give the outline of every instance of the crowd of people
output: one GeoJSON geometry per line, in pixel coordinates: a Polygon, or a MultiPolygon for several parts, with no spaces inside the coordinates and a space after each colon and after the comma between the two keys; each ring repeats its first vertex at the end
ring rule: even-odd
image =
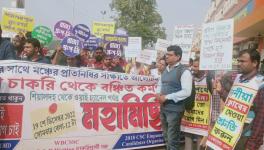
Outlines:
{"type": "MultiPolygon", "coordinates": [[[[199,70],[200,59],[198,57],[192,61],[192,65],[188,67],[182,65],[180,62],[182,55],[182,49],[178,46],[174,45],[167,48],[166,58],[165,58],[167,65],[166,69],[162,73],[160,82],[161,88],[157,90],[157,98],[161,105],[160,119],[161,117],[162,128],[167,150],[179,150],[182,142],[181,138],[183,134],[180,129],[181,123],[185,109],[184,100],[191,95],[192,85],[192,79],[196,85],[194,87],[203,85],[207,87],[208,93],[211,103],[211,115],[210,126],[208,132],[209,133],[212,129],[224,107],[227,96],[232,87],[234,82],[242,84],[244,83],[248,83],[255,80],[261,82],[257,94],[253,102],[253,106],[251,107],[247,117],[251,121],[246,121],[240,138],[236,145],[235,150],[262,150],[263,146],[264,122],[264,77],[259,73],[260,59],[260,53],[255,49],[248,49],[240,51],[238,59],[238,72],[228,72],[220,76],[215,75],[215,73],[211,71],[199,70]]],[[[206,149],[211,149],[210,147],[206,147],[207,136],[202,136],[199,134],[194,134],[186,132],[185,134],[185,150],[192,150],[196,147],[197,150],[206,149]],[[197,144],[198,145],[194,146],[194,138],[197,144]]]]}
{"type": "MultiPolygon", "coordinates": [[[[32,38],[30,32],[25,34],[20,33],[16,35],[10,40],[5,39],[0,36],[0,60],[21,60],[42,63],[74,67],[85,67],[93,69],[109,71],[124,73],[140,75],[144,75],[158,77],[161,71],[158,67],[165,65],[165,59],[158,60],[158,63],[153,63],[152,65],[148,65],[137,62],[135,58],[125,59],[124,57],[112,56],[106,55],[105,51],[103,46],[100,46],[93,50],[86,48],[81,49],[80,54],[76,56],[72,57],[66,56],[61,45],[57,45],[53,54],[49,56],[46,55],[47,51],[40,43],[38,39],[32,38]]],[[[0,33],[2,31],[0,25],[0,33]]]]}

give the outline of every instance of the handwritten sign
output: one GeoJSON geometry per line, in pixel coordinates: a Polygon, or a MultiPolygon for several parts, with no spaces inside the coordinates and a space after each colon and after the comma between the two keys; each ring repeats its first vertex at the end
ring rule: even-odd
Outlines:
{"type": "Polygon", "coordinates": [[[202,35],[200,61],[200,66],[199,66],[201,70],[225,70],[232,69],[232,63],[233,41],[234,23],[233,19],[228,19],[230,20],[225,20],[217,22],[205,24],[203,26],[202,35]]]}
{"type": "Polygon", "coordinates": [[[156,56],[157,52],[154,50],[143,49],[145,50],[141,51],[140,55],[136,58],[136,61],[141,63],[151,65],[154,60],[156,60],[156,56]]]}
{"type": "Polygon", "coordinates": [[[182,51],[182,56],[181,63],[184,64],[189,64],[189,61],[191,54],[192,43],[194,35],[194,26],[192,25],[179,25],[175,27],[173,35],[173,39],[172,44],[175,44],[181,47],[182,51]]]}
{"type": "Polygon", "coordinates": [[[125,52],[125,57],[137,57],[140,53],[142,49],[142,38],[140,37],[128,37],[128,46],[124,46],[125,52]]]}

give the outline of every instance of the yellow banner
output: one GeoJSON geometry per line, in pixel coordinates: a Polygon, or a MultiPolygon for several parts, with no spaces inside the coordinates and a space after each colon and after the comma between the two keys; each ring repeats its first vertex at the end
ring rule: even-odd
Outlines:
{"type": "MultiPolygon", "coordinates": [[[[253,78],[249,83],[237,83],[235,82],[229,94],[225,103],[225,107],[223,111],[218,118],[209,136],[208,137],[207,145],[211,147],[211,148],[218,149],[231,150],[235,148],[235,146],[241,135],[246,118],[255,97],[257,93],[257,87],[255,84],[255,80],[257,79],[253,78]]],[[[237,82],[238,78],[238,76],[236,80],[237,82]]]]}
{"type": "Polygon", "coordinates": [[[99,38],[102,38],[104,34],[114,34],[115,28],[115,23],[113,22],[93,22],[92,27],[92,34],[99,38]]]}
{"type": "Polygon", "coordinates": [[[196,94],[195,105],[193,109],[187,112],[186,110],[184,113],[184,114],[181,125],[181,130],[185,132],[191,133],[199,135],[206,136],[208,135],[209,126],[210,122],[211,100],[211,94],[208,89],[206,85],[197,85],[195,86],[196,90],[196,94]]]}
{"type": "Polygon", "coordinates": [[[26,33],[28,31],[32,31],[32,30],[34,26],[34,18],[29,16],[21,15],[20,14],[7,11],[3,11],[2,24],[1,24],[3,32],[4,31],[8,31],[17,33],[19,32],[26,33]]]}

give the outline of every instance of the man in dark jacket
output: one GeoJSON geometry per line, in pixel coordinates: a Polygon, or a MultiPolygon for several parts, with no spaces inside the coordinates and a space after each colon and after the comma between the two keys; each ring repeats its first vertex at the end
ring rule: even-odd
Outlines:
{"type": "Polygon", "coordinates": [[[2,60],[15,59],[16,57],[15,51],[13,46],[12,45],[10,41],[6,40],[5,41],[2,37],[2,33],[1,24],[0,26],[0,60],[2,60]]]}

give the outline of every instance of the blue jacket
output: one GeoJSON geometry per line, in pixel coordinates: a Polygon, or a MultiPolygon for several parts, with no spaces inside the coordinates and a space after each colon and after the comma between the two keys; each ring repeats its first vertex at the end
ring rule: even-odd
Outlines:
{"type": "Polygon", "coordinates": [[[1,38],[0,39],[0,60],[3,60],[16,59],[15,49],[14,48],[11,43],[7,40],[5,40],[1,38]]]}

